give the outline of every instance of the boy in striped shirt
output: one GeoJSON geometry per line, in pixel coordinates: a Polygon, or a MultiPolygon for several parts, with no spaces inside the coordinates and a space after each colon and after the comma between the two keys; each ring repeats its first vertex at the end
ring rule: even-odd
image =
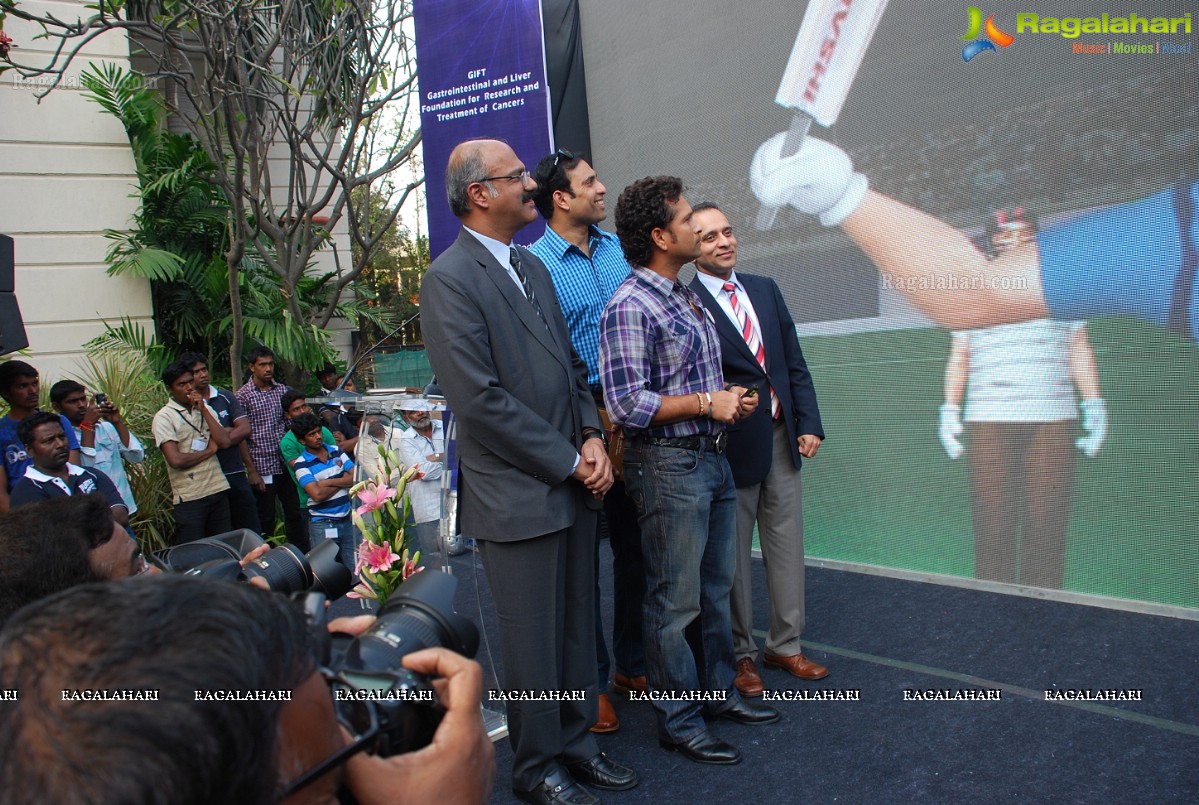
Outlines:
{"type": "Polygon", "coordinates": [[[347,490],[353,485],[354,462],[339,448],[324,442],[321,421],[316,415],[305,412],[291,421],[292,432],[305,448],[293,466],[297,483],[309,496],[308,509],[310,516],[310,541],[314,549],[322,540],[333,539],[339,543],[339,560],[348,567],[354,568],[358,536],[351,519],[351,498],[347,490]]]}

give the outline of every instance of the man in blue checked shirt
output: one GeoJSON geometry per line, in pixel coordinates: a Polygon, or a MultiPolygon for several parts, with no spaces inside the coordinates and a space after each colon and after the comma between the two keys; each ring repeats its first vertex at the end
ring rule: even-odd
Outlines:
{"type": "Polygon", "coordinates": [[[138,511],[125,468],[126,461],[132,464],[140,463],[145,457],[143,445],[128,428],[115,405],[101,394],[89,402],[86,388],[74,380],[62,380],[52,386],[50,392],[51,403],[57,412],[68,419],[81,446],[81,466],[94,468],[105,474],[113,483],[124,501],[131,518],[138,511]]]}
{"type": "Polygon", "coordinates": [[[357,543],[357,534],[350,515],[352,501],[348,491],[353,484],[354,463],[339,447],[325,443],[322,422],[315,414],[305,413],[291,420],[291,430],[305,448],[293,466],[297,483],[309,497],[308,508],[310,515],[310,543],[314,548],[327,539],[335,539],[339,546],[339,560],[348,567],[354,568],[357,543]]]}
{"type": "MultiPolygon", "coordinates": [[[[540,161],[533,174],[538,186],[532,198],[548,225],[544,235],[530,247],[548,268],[575,350],[587,365],[588,381],[598,406],[603,409],[599,362],[599,321],[606,303],[631,271],[616,235],[601,230],[598,224],[606,218],[606,189],[584,156],[560,149],[540,161]]],[[[644,571],[636,512],[619,476],[604,498],[604,510],[613,558],[614,607],[612,645],[616,668],[614,683],[617,692],[646,691],[644,650],[642,644],[642,611],[644,595],[644,571]]],[[[597,573],[596,612],[596,638],[599,689],[606,692],[610,679],[611,665],[603,634],[597,573]]],[[[607,693],[600,693],[598,718],[592,732],[614,732],[620,725],[607,693]]],[[[599,540],[597,534],[597,572],[599,540]]]]}
{"type": "Polygon", "coordinates": [[[617,230],[632,272],[610,300],[600,323],[600,364],[609,415],[629,436],[624,457],[625,482],[640,516],[646,579],[644,629],[649,687],[655,692],[677,694],[654,699],[660,744],[698,763],[728,765],[741,762],[740,750],[709,732],[703,714],[751,726],[779,721],[778,711],[741,697],[735,686],[730,597],[735,567],[736,488],[724,453],[725,427],[754,412],[759,398],[740,386],[724,387],[718,333],[696,294],[677,280],[681,267],[700,255],[700,237],[679,178],[661,176],[643,178],[622,191],[616,210],[617,230]],[[703,680],[684,631],[696,621],[702,635],[703,680]],[[702,703],[692,694],[708,691],[723,700],[702,703]]]}

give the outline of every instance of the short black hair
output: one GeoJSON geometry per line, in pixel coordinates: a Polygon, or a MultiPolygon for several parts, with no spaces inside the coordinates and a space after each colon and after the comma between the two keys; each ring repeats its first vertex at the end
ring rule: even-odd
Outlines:
{"type": "Polygon", "coordinates": [[[194,363],[180,359],[173,362],[166,367],[161,374],[161,378],[164,384],[168,389],[181,377],[186,374],[193,374],[192,368],[194,363]]]}
{"type": "Polygon", "coordinates": [[[281,398],[281,409],[284,416],[286,416],[287,412],[296,400],[305,399],[306,395],[302,392],[289,388],[281,398]]]}
{"type": "Polygon", "coordinates": [[[317,378],[321,378],[331,374],[337,374],[338,370],[334,364],[326,362],[323,366],[316,370],[315,375],[317,378]]]}
{"type": "Polygon", "coordinates": [[[315,430],[321,429],[323,426],[322,422],[317,415],[310,413],[305,413],[291,420],[289,427],[298,440],[315,430]]]}
{"type": "Polygon", "coordinates": [[[0,396],[6,396],[18,377],[39,377],[39,371],[31,365],[21,360],[10,360],[0,364],[0,396]]]}
{"type": "Polygon", "coordinates": [[[587,158],[585,154],[575,153],[569,158],[564,155],[569,152],[560,149],[541,159],[534,170],[533,177],[537,184],[537,188],[533,194],[533,201],[539,212],[545,219],[551,220],[554,212],[553,195],[556,191],[570,192],[571,183],[567,173],[587,158]]]}
{"type": "Polygon", "coordinates": [[[49,394],[52,404],[57,405],[61,404],[67,396],[80,392],[86,392],[86,388],[81,384],[73,380],[67,379],[56,382],[51,388],[49,394]]]}
{"type": "Polygon", "coordinates": [[[260,345],[251,350],[247,355],[245,359],[247,366],[252,365],[261,358],[268,357],[273,360],[275,356],[274,352],[268,347],[260,345]]]}
{"type": "Polygon", "coordinates": [[[112,539],[114,521],[109,503],[101,494],[93,494],[60,497],[11,509],[0,521],[0,619],[1,627],[7,618],[23,606],[74,586],[102,580],[90,565],[88,552],[112,539]]]}
{"type": "Polygon", "coordinates": [[[682,197],[683,183],[680,178],[668,176],[657,176],[640,179],[624,189],[618,200],[615,215],[616,230],[626,259],[631,265],[644,266],[650,261],[654,246],[651,235],[654,228],[667,228],[675,216],[673,205],[682,197]]]}
{"type": "Polygon", "coordinates": [[[83,585],[53,596],[12,616],[0,633],[0,688],[20,690],[20,700],[0,706],[0,777],[6,781],[5,797],[16,802],[49,801],[170,803],[182,805],[223,802],[250,805],[273,803],[278,792],[278,720],[285,701],[196,701],[195,691],[293,691],[316,670],[316,646],[301,610],[286,597],[248,585],[169,575],[83,585]],[[157,701],[63,701],[62,690],[156,690],[157,701]]]}
{"type": "Polygon", "coordinates": [[[723,214],[723,212],[718,205],[712,202],[705,201],[692,206],[692,214],[709,210],[714,210],[723,214]]]}
{"type": "Polygon", "coordinates": [[[193,351],[183,353],[178,357],[178,361],[186,364],[193,370],[196,364],[202,364],[207,368],[209,365],[209,361],[206,355],[193,351]]]}
{"type": "MultiPolygon", "coordinates": [[[[45,411],[37,411],[20,421],[17,428],[17,435],[22,444],[27,446],[31,444],[34,438],[36,429],[44,425],[52,423],[62,427],[62,420],[59,414],[45,411]]],[[[66,430],[64,426],[64,435],[66,430]]]]}

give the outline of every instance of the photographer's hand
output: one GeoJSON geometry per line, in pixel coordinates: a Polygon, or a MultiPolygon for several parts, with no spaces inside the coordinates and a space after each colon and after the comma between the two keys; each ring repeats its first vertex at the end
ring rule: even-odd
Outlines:
{"type": "Polygon", "coordinates": [[[360,805],[425,805],[432,802],[463,803],[486,803],[492,791],[496,770],[493,747],[484,730],[480,707],[482,695],[482,668],[475,662],[441,647],[415,652],[404,657],[403,666],[434,678],[433,685],[447,711],[430,744],[419,750],[386,758],[360,754],[348,760],[346,782],[360,805]]]}

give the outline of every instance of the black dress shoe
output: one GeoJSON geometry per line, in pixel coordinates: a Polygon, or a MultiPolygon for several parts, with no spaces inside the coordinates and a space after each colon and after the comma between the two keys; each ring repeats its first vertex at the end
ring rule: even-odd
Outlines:
{"type": "Polygon", "coordinates": [[[559,769],[546,777],[540,785],[531,791],[523,791],[513,788],[513,793],[522,801],[536,805],[600,805],[600,800],[576,782],[563,770],[559,769]]]}
{"type": "Polygon", "coordinates": [[[741,724],[753,726],[770,724],[778,722],[781,717],[780,712],[771,707],[742,697],[737,703],[726,709],[713,714],[717,718],[721,718],[741,724]]]}
{"type": "Polygon", "coordinates": [[[742,761],[742,754],[737,748],[718,738],[706,730],[688,741],[676,743],[665,739],[659,739],[659,744],[665,749],[679,752],[691,760],[698,763],[717,765],[733,765],[742,761]]]}
{"type": "Polygon", "coordinates": [[[568,765],[568,771],[577,782],[584,783],[597,789],[617,791],[625,790],[635,787],[639,782],[639,777],[635,771],[612,760],[602,752],[586,761],[568,765]]]}

